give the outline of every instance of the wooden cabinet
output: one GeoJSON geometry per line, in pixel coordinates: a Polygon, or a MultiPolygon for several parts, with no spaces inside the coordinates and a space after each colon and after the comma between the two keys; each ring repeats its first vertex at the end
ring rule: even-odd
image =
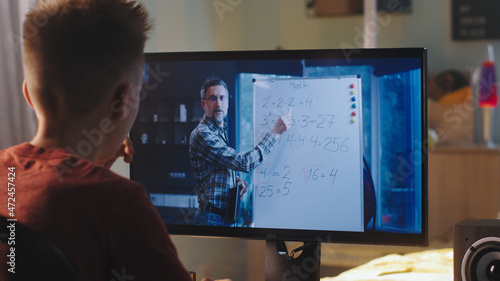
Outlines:
{"type": "Polygon", "coordinates": [[[447,241],[451,241],[453,237],[453,228],[455,224],[467,220],[488,219],[497,218],[500,204],[500,150],[496,148],[487,148],[483,146],[439,146],[429,151],[428,164],[428,191],[429,213],[429,241],[440,239],[447,241]]]}

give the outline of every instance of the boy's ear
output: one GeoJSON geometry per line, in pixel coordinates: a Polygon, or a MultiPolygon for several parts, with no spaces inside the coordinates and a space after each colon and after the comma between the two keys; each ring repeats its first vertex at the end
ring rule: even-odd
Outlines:
{"type": "Polygon", "coordinates": [[[28,104],[34,109],[33,104],[30,96],[29,93],[27,85],[27,81],[25,79],[23,80],[22,89],[23,95],[28,104]]]}
{"type": "Polygon", "coordinates": [[[114,97],[112,103],[113,118],[118,118],[116,119],[122,120],[126,118],[130,112],[131,91],[132,89],[130,82],[125,84],[122,84],[117,87],[113,96],[114,97]]]}

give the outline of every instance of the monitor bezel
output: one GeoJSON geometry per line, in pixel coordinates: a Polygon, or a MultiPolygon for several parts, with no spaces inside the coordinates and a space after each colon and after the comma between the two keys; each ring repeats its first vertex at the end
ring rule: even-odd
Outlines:
{"type": "MultiPolygon", "coordinates": [[[[166,224],[169,233],[175,235],[242,238],[264,240],[305,241],[328,243],[368,244],[410,246],[428,246],[428,182],[427,145],[428,141],[427,126],[427,48],[374,48],[372,49],[330,49],[296,50],[222,51],[196,52],[173,52],[145,53],[145,62],[156,61],[197,61],[254,60],[305,59],[339,59],[347,61],[351,59],[384,58],[419,58],[421,65],[421,118],[422,124],[421,128],[422,144],[421,156],[422,182],[421,204],[422,208],[421,219],[422,230],[421,234],[409,233],[400,233],[373,231],[356,232],[311,230],[260,228],[234,227],[220,227],[185,225],[166,224]]],[[[130,175],[133,175],[134,166],[133,161],[130,166],[130,175]]]]}

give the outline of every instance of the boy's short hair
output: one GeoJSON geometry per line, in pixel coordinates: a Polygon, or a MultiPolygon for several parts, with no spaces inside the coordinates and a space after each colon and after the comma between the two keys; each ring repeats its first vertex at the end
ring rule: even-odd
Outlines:
{"type": "Polygon", "coordinates": [[[139,67],[143,59],[144,48],[148,33],[152,27],[152,23],[144,6],[136,1],[119,0],[41,0],[36,8],[28,13],[23,26],[24,62],[27,69],[34,81],[32,86],[44,109],[49,112],[66,113],[76,117],[82,117],[100,103],[115,84],[126,75],[131,74],[134,67],[139,67]]]}

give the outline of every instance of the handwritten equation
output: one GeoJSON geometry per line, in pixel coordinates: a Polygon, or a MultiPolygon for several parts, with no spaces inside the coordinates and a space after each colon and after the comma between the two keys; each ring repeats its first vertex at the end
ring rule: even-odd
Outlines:
{"type": "Polygon", "coordinates": [[[274,108],[278,109],[287,108],[293,108],[296,106],[300,106],[308,110],[311,110],[315,108],[319,102],[319,98],[315,95],[311,94],[301,100],[296,97],[285,97],[287,98],[278,97],[274,99],[272,95],[270,95],[262,99],[262,105],[261,105],[263,109],[269,109],[274,108]]]}
{"type": "Polygon", "coordinates": [[[259,183],[256,186],[257,193],[259,198],[271,198],[276,195],[287,196],[292,192],[294,188],[314,188],[319,185],[333,187],[335,186],[335,180],[339,171],[338,168],[325,167],[321,165],[311,165],[303,168],[297,173],[296,171],[292,171],[292,167],[286,166],[279,170],[269,170],[269,165],[264,165],[257,168],[257,174],[259,179],[259,183]]]}
{"type": "MultiPolygon", "coordinates": [[[[335,114],[321,114],[313,116],[303,114],[299,115],[291,114],[291,127],[297,126],[303,128],[312,127],[318,129],[326,129],[331,128],[335,123],[335,114]]],[[[259,123],[260,126],[264,126],[273,125],[281,115],[273,115],[270,111],[266,114],[261,116],[261,119],[259,123]]]]}
{"type": "Polygon", "coordinates": [[[346,137],[326,136],[310,135],[294,134],[286,134],[285,136],[281,137],[278,141],[277,145],[281,145],[281,142],[288,146],[297,146],[301,148],[316,149],[320,149],[325,151],[334,152],[349,152],[349,145],[351,142],[350,138],[346,137]]]}

